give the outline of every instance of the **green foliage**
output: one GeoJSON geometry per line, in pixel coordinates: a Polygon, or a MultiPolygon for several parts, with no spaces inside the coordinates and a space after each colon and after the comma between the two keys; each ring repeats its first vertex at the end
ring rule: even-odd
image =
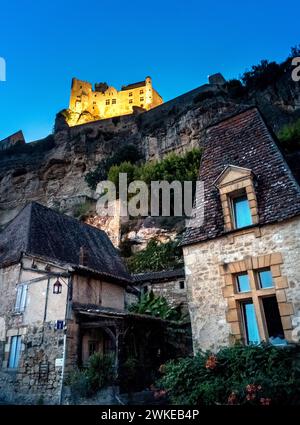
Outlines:
{"type": "Polygon", "coordinates": [[[100,353],[94,353],[89,359],[88,368],[81,370],[78,369],[73,371],[68,377],[65,383],[70,386],[72,396],[75,400],[79,397],[89,397],[102,388],[111,383],[114,378],[113,357],[108,355],[103,355],[100,353]]]}
{"type": "Polygon", "coordinates": [[[202,405],[229,404],[300,404],[300,378],[299,355],[297,355],[295,347],[278,348],[270,345],[250,346],[235,345],[237,346],[222,349],[215,355],[200,352],[193,358],[189,357],[171,361],[164,365],[164,373],[158,384],[162,388],[167,391],[171,401],[176,404],[198,404],[202,405]]]}
{"type": "Polygon", "coordinates": [[[226,82],[224,87],[228,90],[229,95],[233,98],[238,98],[243,97],[246,93],[246,89],[243,85],[240,80],[236,79],[233,79],[226,82]]]}
{"type": "Polygon", "coordinates": [[[87,370],[80,370],[78,369],[71,372],[66,381],[66,384],[70,386],[72,396],[75,400],[80,397],[84,397],[82,398],[88,397],[92,395],[91,385],[89,379],[87,370]]]}
{"type": "Polygon", "coordinates": [[[158,271],[166,269],[175,269],[183,266],[182,250],[179,246],[179,240],[172,241],[165,243],[160,243],[154,240],[151,240],[145,249],[137,253],[128,259],[128,266],[129,270],[133,273],[138,273],[150,271],[158,271]]]}
{"type": "Polygon", "coordinates": [[[270,62],[267,60],[263,60],[257,65],[252,66],[251,70],[244,73],[242,77],[242,81],[248,90],[263,90],[269,86],[275,84],[279,77],[283,75],[285,67],[275,62],[270,62]]]}
{"type": "Polygon", "coordinates": [[[86,182],[91,189],[95,190],[98,183],[107,179],[108,174],[110,167],[120,164],[127,161],[133,163],[135,163],[141,159],[141,156],[137,149],[134,145],[126,145],[118,149],[112,156],[107,158],[100,161],[95,170],[88,173],[85,177],[86,182]]]}
{"type": "Polygon", "coordinates": [[[182,182],[187,181],[196,182],[198,174],[201,155],[201,151],[199,148],[195,148],[182,155],[178,155],[174,153],[168,155],[160,161],[155,161],[147,162],[141,165],[135,165],[129,161],[125,161],[118,165],[113,165],[108,172],[108,180],[112,181],[118,189],[119,179],[119,173],[127,173],[127,178],[128,184],[135,180],[140,180],[146,183],[150,187],[151,181],[167,181],[170,183],[175,180],[182,182]]]}
{"type": "Polygon", "coordinates": [[[298,120],[291,124],[286,125],[282,128],[278,134],[279,141],[280,141],[284,149],[290,152],[291,151],[299,150],[300,148],[300,119],[298,119],[298,120]]]}
{"type": "Polygon", "coordinates": [[[92,391],[96,391],[104,387],[112,381],[114,376],[113,371],[113,356],[109,355],[103,355],[99,353],[94,353],[89,359],[89,363],[87,371],[87,375],[92,391]]]}
{"type": "Polygon", "coordinates": [[[179,321],[183,319],[181,309],[181,305],[175,307],[170,305],[164,297],[156,295],[151,291],[145,293],[141,295],[140,301],[130,306],[129,311],[140,314],[147,314],[153,316],[158,317],[165,320],[179,321]]]}
{"type": "Polygon", "coordinates": [[[83,202],[74,206],[73,213],[75,218],[81,219],[87,216],[87,215],[91,209],[91,202],[87,201],[85,202],[83,202]]]}

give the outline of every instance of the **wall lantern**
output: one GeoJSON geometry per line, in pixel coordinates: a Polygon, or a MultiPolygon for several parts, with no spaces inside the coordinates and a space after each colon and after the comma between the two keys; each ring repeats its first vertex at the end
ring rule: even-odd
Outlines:
{"type": "Polygon", "coordinates": [[[53,288],[53,294],[61,294],[62,290],[62,285],[59,280],[58,278],[57,281],[54,283],[53,288]]]}

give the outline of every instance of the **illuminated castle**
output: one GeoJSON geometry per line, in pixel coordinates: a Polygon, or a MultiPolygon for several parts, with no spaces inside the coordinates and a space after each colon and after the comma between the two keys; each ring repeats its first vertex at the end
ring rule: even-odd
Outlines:
{"type": "Polygon", "coordinates": [[[139,82],[122,87],[118,92],[114,87],[109,86],[105,83],[96,83],[94,90],[91,83],[72,78],[72,82],[69,109],[67,115],[67,121],[70,126],[86,122],[118,116],[133,113],[135,108],[138,110],[149,110],[163,103],[162,97],[158,93],[152,86],[152,81],[150,77],[146,77],[144,81],[139,82]]]}

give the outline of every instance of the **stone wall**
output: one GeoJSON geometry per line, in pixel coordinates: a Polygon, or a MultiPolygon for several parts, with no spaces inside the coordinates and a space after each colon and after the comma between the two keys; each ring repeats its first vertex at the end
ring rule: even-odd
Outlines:
{"type": "Polygon", "coordinates": [[[146,283],[142,286],[146,286],[148,291],[153,291],[154,294],[160,296],[165,297],[170,305],[175,306],[182,304],[184,308],[184,310],[188,310],[187,303],[187,296],[184,277],[180,278],[177,278],[173,280],[153,283],[146,283]],[[181,285],[183,281],[184,286],[182,289],[181,285]]]}
{"type": "Polygon", "coordinates": [[[215,351],[222,346],[227,346],[235,341],[235,334],[228,319],[228,305],[225,296],[226,288],[223,265],[251,258],[267,256],[276,253],[282,258],[280,277],[274,277],[277,301],[282,304],[282,310],[289,324],[284,327],[286,340],[294,342],[299,339],[300,311],[300,221],[298,217],[291,220],[246,231],[235,232],[219,238],[183,248],[185,264],[187,291],[193,334],[194,351],[210,349],[215,351]]]}
{"type": "Polygon", "coordinates": [[[55,322],[49,322],[41,326],[31,326],[15,330],[13,329],[7,334],[5,353],[5,359],[0,370],[0,401],[15,404],[59,404],[61,377],[62,368],[61,364],[63,356],[64,330],[55,330],[55,322]],[[22,334],[22,344],[21,355],[18,369],[7,369],[7,364],[9,352],[8,350],[11,336],[16,334],[16,331],[22,334]]]}

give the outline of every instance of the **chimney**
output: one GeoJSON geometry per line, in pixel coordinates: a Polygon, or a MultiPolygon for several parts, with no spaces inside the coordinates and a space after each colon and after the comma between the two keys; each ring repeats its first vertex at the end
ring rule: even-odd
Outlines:
{"type": "Polygon", "coordinates": [[[80,247],[79,258],[79,264],[83,266],[86,266],[87,265],[87,261],[88,257],[86,248],[83,246],[80,247]]]}

